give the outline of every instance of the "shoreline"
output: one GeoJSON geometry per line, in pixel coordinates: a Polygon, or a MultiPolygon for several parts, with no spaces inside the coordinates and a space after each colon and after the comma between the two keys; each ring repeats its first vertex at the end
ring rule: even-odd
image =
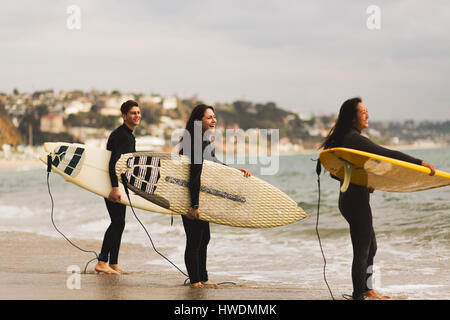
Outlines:
{"type": "Polygon", "coordinates": [[[17,170],[21,170],[32,169],[40,167],[45,168],[43,167],[47,167],[38,159],[6,159],[2,158],[1,160],[0,158],[0,170],[10,169],[14,168],[17,170]]]}
{"type": "MultiPolygon", "coordinates": [[[[23,170],[32,169],[40,167],[44,168],[46,165],[39,160],[38,156],[34,157],[20,158],[16,158],[13,153],[13,156],[8,158],[0,158],[0,170],[9,170],[16,167],[16,170],[23,170]]],[[[443,144],[436,144],[428,145],[415,144],[411,145],[404,145],[384,146],[387,148],[401,151],[404,150],[410,150],[419,149],[430,150],[438,148],[444,148],[449,147],[449,145],[443,144]]],[[[281,156],[306,155],[320,153],[321,150],[311,149],[304,149],[299,151],[293,152],[283,152],[277,155],[281,156]]],[[[248,156],[254,156],[252,155],[245,155],[248,156]]]]}
{"type": "MultiPolygon", "coordinates": [[[[331,296],[321,277],[312,283],[308,282],[283,283],[272,281],[243,280],[233,273],[209,272],[210,281],[219,285],[200,288],[192,288],[184,283],[187,277],[167,263],[161,264],[163,259],[149,246],[122,241],[119,259],[120,266],[125,272],[120,275],[97,274],[94,270],[95,260],[89,263],[84,273],[85,265],[96,256],[91,252],[83,252],[75,248],[59,235],[49,236],[23,231],[0,231],[2,264],[0,271],[0,300],[64,300],[68,301],[85,300],[136,300],[157,301],[168,300],[179,304],[185,301],[200,301],[204,303],[216,301],[226,301],[230,304],[235,304],[241,301],[254,301],[258,304],[264,301],[279,301],[299,303],[303,300],[331,300],[331,296]]],[[[383,282],[390,285],[379,290],[392,296],[392,300],[418,300],[417,296],[407,297],[412,288],[444,288],[438,290],[445,290],[446,285],[432,280],[432,274],[423,275],[427,280],[420,281],[416,280],[423,270],[438,268],[445,271],[445,261],[441,261],[440,265],[423,265],[420,270],[410,269],[399,278],[398,269],[386,270],[383,274],[383,282]]],[[[351,292],[351,276],[338,278],[330,274],[330,283],[336,300],[345,300],[342,294],[351,292]]],[[[70,238],[72,242],[85,250],[98,252],[102,246],[100,240],[70,238]]],[[[390,252],[382,251],[377,259],[381,261],[396,259],[390,252]]],[[[185,265],[179,265],[180,269],[185,273],[185,265]]],[[[403,264],[401,258],[397,264],[403,264]]],[[[377,281],[381,286],[381,277],[377,281]]],[[[317,272],[322,272],[322,265],[317,272]]],[[[426,300],[435,299],[428,296],[426,300]]]]}
{"type": "MultiPolygon", "coordinates": [[[[17,231],[0,231],[1,244],[0,254],[3,258],[3,267],[0,271],[0,299],[5,300],[330,300],[327,288],[304,288],[296,284],[290,285],[243,281],[229,277],[210,275],[212,281],[216,283],[232,281],[236,284],[224,284],[213,287],[198,289],[184,285],[185,276],[175,270],[168,270],[162,266],[148,263],[149,261],[162,259],[151,248],[136,244],[122,243],[120,254],[121,267],[128,272],[120,275],[110,275],[98,274],[94,272],[95,261],[90,263],[85,274],[83,271],[87,262],[94,257],[94,253],[85,253],[73,247],[65,239],[17,231]]],[[[99,250],[102,241],[70,239],[85,250],[99,250]]]]}

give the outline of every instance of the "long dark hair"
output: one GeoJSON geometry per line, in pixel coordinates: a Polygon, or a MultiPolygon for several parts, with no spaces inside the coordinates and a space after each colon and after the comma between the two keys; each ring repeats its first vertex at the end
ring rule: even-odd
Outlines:
{"type": "Polygon", "coordinates": [[[363,101],[360,97],[355,97],[345,101],[342,105],[337,119],[334,125],[330,130],[327,136],[324,141],[321,145],[320,148],[326,149],[340,146],[346,134],[348,134],[352,128],[353,128],[357,113],[357,105],[363,101]]]}
{"type": "Polygon", "coordinates": [[[185,128],[190,134],[192,139],[194,135],[194,125],[195,121],[202,121],[204,114],[207,109],[211,109],[214,113],[215,112],[214,108],[212,106],[204,104],[199,104],[193,109],[189,118],[186,124],[186,128],[185,128]]]}
{"type": "MultiPolygon", "coordinates": [[[[197,121],[202,121],[204,114],[207,109],[211,109],[214,113],[214,109],[212,106],[204,104],[198,104],[192,111],[188,120],[186,124],[185,131],[183,135],[180,139],[180,143],[179,154],[184,154],[186,155],[193,154],[194,147],[195,145],[194,141],[195,123],[197,121]],[[183,143],[184,138],[190,138],[190,143],[183,143]],[[190,148],[186,147],[190,145],[190,148]]],[[[203,131],[202,135],[201,140],[203,144],[203,131]]],[[[198,139],[201,137],[195,137],[198,139]]]]}

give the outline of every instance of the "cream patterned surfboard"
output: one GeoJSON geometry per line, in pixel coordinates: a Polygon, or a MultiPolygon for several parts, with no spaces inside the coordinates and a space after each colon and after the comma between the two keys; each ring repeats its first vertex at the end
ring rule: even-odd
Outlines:
{"type": "MultiPolygon", "coordinates": [[[[286,225],[300,220],[306,217],[306,213],[288,196],[277,188],[254,176],[245,178],[239,170],[213,162],[205,160],[202,169],[200,193],[199,197],[200,219],[216,223],[238,227],[259,228],[266,228],[286,225]]],[[[165,209],[181,214],[186,214],[190,206],[188,183],[190,166],[188,157],[175,155],[168,153],[142,152],[123,154],[116,164],[116,173],[122,183],[122,176],[126,181],[127,185],[133,192],[165,209]]]]}

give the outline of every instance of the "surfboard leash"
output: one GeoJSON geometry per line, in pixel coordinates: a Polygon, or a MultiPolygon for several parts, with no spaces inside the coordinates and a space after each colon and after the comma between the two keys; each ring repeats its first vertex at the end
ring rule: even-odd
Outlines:
{"type": "Polygon", "coordinates": [[[318,200],[317,209],[316,224],[315,228],[318,239],[319,244],[323,259],[324,263],[323,270],[323,277],[330,294],[332,300],[336,300],[335,299],[326,278],[326,267],[327,263],[326,258],[324,253],[318,228],[319,224],[320,205],[321,195],[320,177],[321,171],[321,164],[320,159],[315,160],[311,160],[317,162],[316,166],[316,170],[318,187],[318,200]]]}
{"type": "Polygon", "coordinates": [[[134,216],[144,230],[146,234],[149,239],[154,250],[154,251],[166,260],[185,276],[189,278],[189,276],[184,272],[169,259],[157,250],[149,233],[147,229],[138,217],[135,211],[131,201],[127,184],[127,181],[124,173],[121,177],[122,178],[122,182],[124,186],[125,192],[127,196],[132,211],[134,216]]]}
{"type": "Polygon", "coordinates": [[[54,221],[54,200],[51,192],[49,179],[51,171],[52,165],[52,161],[50,153],[47,157],[47,185],[48,191],[51,201],[51,221],[56,231],[62,236],[73,246],[83,252],[88,253],[94,253],[96,257],[88,261],[84,269],[84,274],[86,274],[86,271],[88,266],[92,261],[97,260],[98,260],[98,254],[94,251],[90,250],[86,250],[80,247],[74,243],[59,230],[54,221]]]}
{"type": "MultiPolygon", "coordinates": [[[[187,281],[189,280],[189,276],[184,272],[169,259],[158,251],[155,246],[151,237],[148,231],[135,212],[130,198],[129,191],[126,178],[124,174],[121,175],[121,176],[125,191],[126,194],[132,211],[136,219],[142,227],[147,235],[155,252],[157,253],[171,264],[181,273],[187,277],[184,282],[184,285],[187,285],[187,281]]],[[[231,284],[235,285],[237,284],[231,281],[225,281],[223,282],[218,283],[215,285],[231,284]]],[[[173,215],[172,217],[172,224],[173,222],[173,215]]]]}

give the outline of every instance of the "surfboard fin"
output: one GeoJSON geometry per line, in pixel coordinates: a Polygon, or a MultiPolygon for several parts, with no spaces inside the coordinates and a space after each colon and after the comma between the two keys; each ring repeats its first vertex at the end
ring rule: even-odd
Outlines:
{"type": "Polygon", "coordinates": [[[352,172],[353,164],[350,163],[344,160],[344,180],[340,190],[344,193],[347,191],[350,181],[352,172]]]}
{"type": "Polygon", "coordinates": [[[52,159],[51,154],[50,152],[47,156],[47,172],[50,173],[52,169],[52,159]]]}
{"type": "Polygon", "coordinates": [[[320,159],[315,160],[317,161],[316,168],[316,173],[319,177],[321,173],[321,164],[320,159]]]}

